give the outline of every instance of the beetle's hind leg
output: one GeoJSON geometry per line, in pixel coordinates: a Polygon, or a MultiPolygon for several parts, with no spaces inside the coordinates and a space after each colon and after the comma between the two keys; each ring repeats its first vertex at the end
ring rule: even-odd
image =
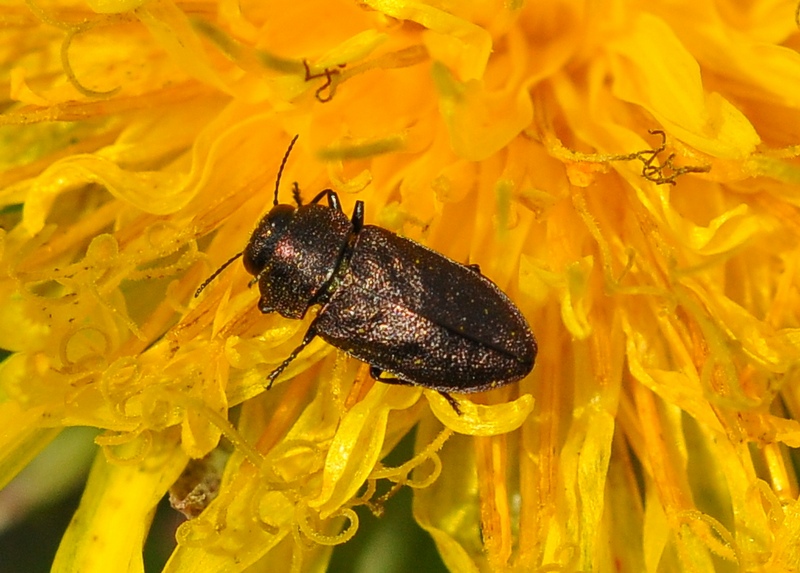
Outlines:
{"type": "Polygon", "coordinates": [[[380,368],[375,366],[370,365],[369,370],[370,375],[374,380],[389,384],[410,386],[412,384],[404,380],[394,377],[384,377],[383,374],[384,371],[380,368]]]}
{"type": "Polygon", "coordinates": [[[480,275],[481,273],[480,265],[476,264],[472,263],[474,264],[467,264],[465,265],[467,268],[480,275]]]}
{"type": "Polygon", "coordinates": [[[446,392],[439,390],[439,394],[447,400],[447,401],[454,410],[459,417],[462,413],[458,402],[454,399],[452,395],[446,392]]]}
{"type": "MultiPolygon", "coordinates": [[[[413,384],[404,380],[394,377],[383,377],[383,370],[375,366],[371,365],[369,369],[370,376],[377,381],[390,384],[412,386],[413,384]]],[[[452,395],[446,392],[439,390],[438,392],[444,397],[454,410],[459,417],[462,413],[457,401],[453,397],[452,395]]]]}

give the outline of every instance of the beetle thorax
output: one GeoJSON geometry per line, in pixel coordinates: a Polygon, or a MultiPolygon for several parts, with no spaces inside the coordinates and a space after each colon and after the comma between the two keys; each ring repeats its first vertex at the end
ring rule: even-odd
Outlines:
{"type": "Polygon", "coordinates": [[[316,204],[311,204],[295,208],[289,205],[277,205],[262,219],[252,235],[243,255],[244,267],[257,278],[261,297],[258,308],[264,313],[276,311],[288,318],[302,318],[309,307],[317,302],[338,266],[347,246],[352,227],[347,217],[339,211],[316,204]]]}

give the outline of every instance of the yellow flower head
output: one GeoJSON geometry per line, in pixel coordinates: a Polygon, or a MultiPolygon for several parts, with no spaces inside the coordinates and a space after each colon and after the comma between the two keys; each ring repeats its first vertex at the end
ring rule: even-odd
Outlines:
{"type": "Polygon", "coordinates": [[[800,326],[800,166],[800,37],[793,3],[711,1],[641,2],[410,2],[379,0],[173,2],[169,0],[26,0],[2,8],[0,45],[7,94],[0,120],[0,347],[8,353],[0,365],[0,485],[4,485],[65,426],[89,426],[104,430],[81,505],[63,538],[54,571],[142,571],[142,548],[153,508],[169,489],[193,519],[182,524],[167,572],[323,569],[333,546],[358,534],[358,505],[380,513],[384,500],[405,485],[415,489],[414,512],[452,571],[792,571],[800,568],[798,486],[800,326]],[[348,215],[358,199],[366,204],[366,220],[424,244],[458,261],[475,263],[514,300],[532,326],[540,346],[535,372],[517,384],[458,399],[460,415],[436,391],[373,382],[367,367],[317,339],[304,349],[268,392],[267,377],[300,343],[316,310],[300,321],[259,312],[249,275],[237,260],[196,297],[193,293],[214,270],[244,248],[256,223],[269,210],[280,162],[294,134],[300,138],[285,166],[278,199],[291,204],[293,181],[306,201],[327,187],[337,192],[348,215]],[[219,480],[203,478],[203,494],[186,499],[187,463],[216,452],[221,442],[231,451],[219,480]],[[416,454],[399,467],[381,463],[397,443],[416,427],[416,454]]]}

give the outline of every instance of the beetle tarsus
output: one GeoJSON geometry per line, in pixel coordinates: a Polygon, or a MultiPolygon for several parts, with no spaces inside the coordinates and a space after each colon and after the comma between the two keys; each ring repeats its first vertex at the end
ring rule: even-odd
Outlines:
{"type": "Polygon", "coordinates": [[[448,393],[443,391],[439,391],[439,394],[445,398],[454,410],[459,417],[462,413],[458,403],[453,397],[452,395],[448,393]]]}
{"type": "Polygon", "coordinates": [[[357,234],[361,231],[364,225],[364,205],[363,201],[358,200],[355,204],[354,211],[351,220],[353,227],[353,232],[357,234]]]}
{"type": "Polygon", "coordinates": [[[269,374],[267,378],[269,382],[266,387],[268,391],[272,386],[275,381],[288,366],[317,335],[314,324],[312,321],[300,345],[294,349],[290,355],[278,366],[269,374]]]}
{"type": "Polygon", "coordinates": [[[412,384],[402,379],[398,378],[394,376],[388,377],[383,376],[384,371],[378,367],[374,366],[370,366],[370,376],[375,380],[384,383],[396,385],[412,385],[412,384]]]}
{"type": "MultiPolygon", "coordinates": [[[[378,367],[370,365],[369,370],[370,376],[377,381],[390,384],[405,385],[411,385],[410,383],[395,377],[390,377],[388,378],[383,376],[383,370],[378,367]]],[[[462,412],[458,403],[452,395],[444,391],[438,390],[439,394],[444,397],[459,417],[462,413],[462,412]]]]}

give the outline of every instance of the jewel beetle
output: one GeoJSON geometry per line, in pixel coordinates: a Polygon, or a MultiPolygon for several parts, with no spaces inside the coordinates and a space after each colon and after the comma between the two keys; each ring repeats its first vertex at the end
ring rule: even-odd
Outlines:
{"type": "Polygon", "coordinates": [[[244,250],[225,263],[198,288],[196,297],[224,268],[240,257],[260,290],[259,310],[263,313],[277,312],[289,319],[302,319],[311,306],[320,306],[300,345],[268,375],[268,387],[316,336],[369,365],[372,378],[385,383],[420,386],[440,392],[459,413],[458,405],[449,393],[474,393],[511,383],[525,377],[533,368],[538,346],[527,322],[513,302],[492,282],[481,274],[477,265],[465,265],[378,226],[364,225],[364,202],[357,200],[351,219],[344,214],[337,193],[330,189],[321,190],[307,205],[302,203],[296,182],[293,195],[297,206],[278,203],[278,190],[283,169],[297,137],[293,138],[279,168],[272,209],[261,219],[244,250]]]}

